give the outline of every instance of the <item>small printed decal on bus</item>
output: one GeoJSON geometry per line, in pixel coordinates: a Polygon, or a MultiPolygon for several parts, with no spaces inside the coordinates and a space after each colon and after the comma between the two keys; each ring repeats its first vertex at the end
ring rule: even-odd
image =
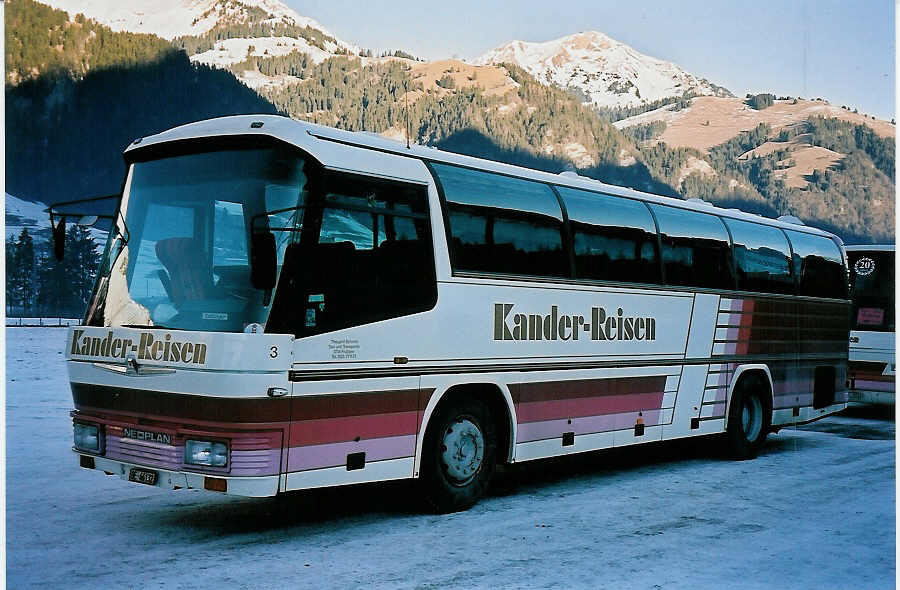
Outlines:
{"type": "Polygon", "coordinates": [[[875,270],[875,262],[872,258],[866,257],[860,257],[854,265],[854,270],[856,274],[862,276],[866,276],[872,274],[875,270]]]}
{"type": "Polygon", "coordinates": [[[345,338],[341,339],[331,339],[328,346],[332,359],[345,360],[358,358],[358,355],[360,347],[359,341],[355,339],[345,338]]]}
{"type": "Polygon", "coordinates": [[[590,332],[590,340],[628,341],[635,340],[652,341],[656,339],[656,320],[652,317],[636,317],[624,315],[623,308],[619,307],[614,315],[609,315],[603,307],[591,307],[590,322],[582,315],[560,315],[558,306],[552,305],[549,313],[545,315],[537,314],[513,313],[514,303],[494,303],[494,340],[502,341],[553,340],[578,340],[580,332],[590,332]]]}

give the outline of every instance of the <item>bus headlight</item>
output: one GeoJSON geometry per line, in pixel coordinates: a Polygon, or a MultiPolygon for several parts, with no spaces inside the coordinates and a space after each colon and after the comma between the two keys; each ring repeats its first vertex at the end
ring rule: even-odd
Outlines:
{"type": "Polygon", "coordinates": [[[96,453],[100,453],[100,427],[96,425],[74,422],[74,445],[76,449],[96,453]]]}
{"type": "Polygon", "coordinates": [[[227,462],[228,449],[227,444],[220,442],[193,440],[186,440],[185,445],[185,463],[187,464],[217,467],[224,467],[227,462]]]}

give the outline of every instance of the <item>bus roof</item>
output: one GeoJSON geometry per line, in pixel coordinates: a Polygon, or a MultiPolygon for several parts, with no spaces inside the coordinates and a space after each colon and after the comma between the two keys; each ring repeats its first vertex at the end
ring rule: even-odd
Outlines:
{"type": "MultiPolygon", "coordinates": [[[[131,160],[139,152],[149,147],[171,142],[239,136],[266,136],[275,138],[304,150],[327,168],[351,171],[357,157],[342,150],[332,149],[337,145],[373,150],[385,154],[425,161],[443,162],[541,182],[641,200],[779,227],[792,230],[836,238],[841,243],[840,238],[832,233],[812,227],[765,217],[735,209],[721,208],[706,202],[690,201],[648,193],[610,184],[575,174],[557,174],[454,153],[412,143],[408,149],[404,143],[367,132],[352,132],[275,115],[236,115],[204,120],[179,126],[151,136],[137,139],[124,150],[126,160],[131,160]]],[[[427,179],[410,177],[406,180],[421,182],[427,179]]]]}

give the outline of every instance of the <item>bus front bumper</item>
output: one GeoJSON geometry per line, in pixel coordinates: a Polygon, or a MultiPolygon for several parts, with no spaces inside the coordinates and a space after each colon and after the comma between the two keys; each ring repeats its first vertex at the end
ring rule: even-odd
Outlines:
{"type": "Polygon", "coordinates": [[[202,474],[186,471],[175,471],[139,465],[89,454],[73,449],[79,460],[79,464],[82,468],[94,470],[138,484],[171,490],[184,489],[201,489],[248,497],[262,497],[273,496],[278,493],[280,476],[276,475],[264,476],[243,476],[239,477],[202,474]]]}

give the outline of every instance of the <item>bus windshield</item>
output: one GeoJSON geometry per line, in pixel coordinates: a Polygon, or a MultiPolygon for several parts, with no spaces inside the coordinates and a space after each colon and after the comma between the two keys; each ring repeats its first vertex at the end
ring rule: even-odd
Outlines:
{"type": "Polygon", "coordinates": [[[285,250],[301,228],[306,182],[303,159],[296,153],[283,148],[273,147],[197,153],[135,163],[131,168],[121,206],[122,213],[108,242],[101,268],[103,272],[87,317],[89,325],[116,326],[155,326],[173,329],[235,332],[264,329],[271,305],[271,294],[253,287],[250,280],[250,231],[272,231],[276,241],[277,267],[280,271],[285,250]]]}
{"type": "Polygon", "coordinates": [[[894,307],[894,284],[895,280],[894,251],[848,251],[849,265],[851,270],[854,290],[853,295],[852,325],[854,330],[886,332],[893,332],[895,328],[894,307]]]}

